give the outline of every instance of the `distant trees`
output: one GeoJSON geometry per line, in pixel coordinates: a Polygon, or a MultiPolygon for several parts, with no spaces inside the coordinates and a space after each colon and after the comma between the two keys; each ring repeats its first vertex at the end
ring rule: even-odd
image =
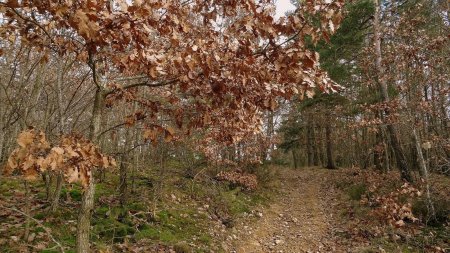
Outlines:
{"type": "Polygon", "coordinates": [[[335,130],[341,122],[345,122],[348,116],[346,109],[353,106],[350,102],[355,94],[351,93],[354,88],[358,89],[359,81],[355,76],[362,74],[355,61],[358,51],[363,48],[369,23],[373,13],[373,4],[369,1],[359,1],[346,5],[346,16],[339,30],[332,37],[326,37],[316,45],[310,44],[320,54],[321,66],[326,69],[332,79],[347,89],[340,90],[339,94],[322,94],[317,91],[311,99],[306,99],[295,104],[282,130],[285,134],[285,141],[280,147],[295,150],[294,153],[298,153],[297,149],[305,146],[307,166],[320,165],[332,169],[337,168],[334,156],[335,151],[333,147],[337,142],[337,146],[342,146],[341,137],[337,135],[333,137],[335,130]]]}
{"type": "MultiPolygon", "coordinates": [[[[336,162],[337,166],[358,166],[362,168],[374,167],[382,171],[390,170],[395,167],[399,169],[404,180],[414,180],[414,171],[419,171],[420,176],[426,179],[428,170],[444,173],[448,173],[450,157],[448,121],[450,110],[448,82],[449,65],[444,59],[448,51],[448,36],[446,36],[448,17],[444,14],[445,4],[440,2],[420,0],[407,3],[360,1],[347,5],[346,16],[336,34],[318,44],[315,49],[320,53],[321,66],[328,71],[332,79],[347,88],[336,95],[318,95],[295,104],[284,124],[284,142],[283,147],[303,150],[308,157],[312,156],[311,140],[315,138],[310,129],[311,114],[316,118],[315,122],[324,127],[331,123],[334,137],[336,162]],[[334,116],[334,120],[319,121],[327,116],[326,112],[334,116]],[[318,108],[326,106],[332,110],[320,111],[318,108]],[[287,145],[294,141],[298,146],[287,145]],[[333,96],[340,99],[334,102],[333,96]]],[[[311,165],[311,159],[305,159],[303,165],[311,165]]],[[[316,143],[324,156],[325,152],[322,145],[316,143]]],[[[327,138],[322,135],[322,141],[327,138]]],[[[315,130],[321,129],[317,125],[315,130]]]]}

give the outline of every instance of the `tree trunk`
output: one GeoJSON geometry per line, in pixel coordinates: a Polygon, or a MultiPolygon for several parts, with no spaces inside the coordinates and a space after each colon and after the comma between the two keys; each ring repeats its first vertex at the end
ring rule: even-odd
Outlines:
{"type": "MultiPolygon", "coordinates": [[[[4,157],[4,153],[6,152],[4,152],[6,141],[6,135],[4,130],[2,128],[2,131],[0,131],[0,164],[3,164],[4,157]]],[[[2,174],[1,171],[2,172],[0,169],[0,175],[2,174]]]]}
{"type": "Polygon", "coordinates": [[[307,151],[308,167],[309,167],[313,166],[314,162],[314,156],[313,145],[312,134],[311,127],[312,129],[311,123],[309,120],[307,127],[306,125],[307,132],[306,130],[307,147],[307,151]]]}
{"type": "MultiPolygon", "coordinates": [[[[377,83],[378,83],[381,95],[383,102],[387,103],[390,101],[388,93],[387,84],[384,74],[384,69],[382,65],[381,42],[380,17],[380,5],[379,0],[375,0],[375,7],[374,30],[374,39],[376,59],[377,83]]],[[[391,144],[394,151],[398,168],[400,171],[402,179],[412,182],[412,177],[408,166],[406,157],[397,134],[397,130],[392,123],[387,123],[387,131],[390,138],[391,144]]],[[[390,112],[389,109],[385,109],[385,115],[389,116],[390,112]]]]}
{"type": "Polygon", "coordinates": [[[380,146],[382,142],[381,135],[381,126],[376,133],[375,136],[374,153],[374,157],[373,161],[375,166],[375,169],[379,171],[382,171],[382,154],[379,149],[379,144],[380,146]]]}
{"type": "Polygon", "coordinates": [[[120,193],[119,200],[122,207],[126,205],[128,198],[127,190],[128,186],[127,184],[128,164],[128,155],[126,154],[125,153],[122,157],[120,167],[120,178],[119,191],[120,193]]]}
{"type": "Polygon", "coordinates": [[[95,184],[93,178],[90,179],[88,188],[85,191],[82,198],[82,204],[79,212],[78,221],[77,238],[76,253],[86,253],[90,252],[89,237],[90,239],[90,221],[92,210],[93,210],[94,202],[95,184]]]}
{"type": "Polygon", "coordinates": [[[426,190],[427,205],[429,216],[431,216],[427,218],[435,218],[435,209],[431,197],[429,179],[428,170],[426,164],[426,162],[423,155],[420,138],[418,134],[417,133],[416,128],[417,127],[413,126],[413,138],[414,140],[417,153],[417,158],[423,179],[424,179],[426,190]]]}
{"type": "Polygon", "coordinates": [[[384,172],[386,172],[390,171],[390,151],[389,153],[390,147],[388,140],[389,141],[386,135],[386,129],[383,127],[381,127],[382,133],[383,144],[384,150],[383,155],[384,153],[384,159],[383,166],[384,172]]]}
{"type": "MultiPolygon", "coordinates": [[[[139,155],[140,151],[141,147],[137,148],[133,151],[133,166],[131,170],[131,193],[135,193],[135,180],[139,162],[139,155]]],[[[137,131],[137,127],[136,126],[133,132],[134,138],[133,144],[134,142],[134,146],[138,146],[139,136],[137,131]]]]}
{"type": "Polygon", "coordinates": [[[45,183],[46,196],[46,200],[49,201],[50,201],[52,196],[50,188],[51,188],[52,183],[52,179],[49,173],[50,172],[44,172],[42,175],[44,183],[45,183]]]}
{"type": "Polygon", "coordinates": [[[299,166],[298,165],[298,159],[297,150],[294,148],[291,149],[293,160],[294,167],[296,170],[299,166]]]}
{"type": "MultiPolygon", "coordinates": [[[[94,205],[95,182],[93,176],[89,181],[89,186],[85,190],[83,194],[82,201],[78,218],[77,240],[76,251],[78,253],[88,253],[90,250],[89,242],[90,232],[90,220],[94,205]]],[[[89,135],[89,139],[95,143],[97,142],[97,138],[100,131],[101,120],[101,116],[105,95],[103,90],[101,87],[97,87],[94,103],[92,116],[89,128],[90,130],[89,135]]],[[[92,176],[94,173],[91,173],[92,176]]]]}
{"type": "Polygon", "coordinates": [[[327,161],[327,167],[325,168],[332,169],[336,169],[336,166],[334,162],[333,155],[332,139],[331,136],[332,135],[331,130],[331,123],[327,122],[329,123],[326,123],[325,131],[326,133],[326,143],[327,161]]]}
{"type": "MultiPolygon", "coordinates": [[[[59,63],[57,77],[57,83],[56,81],[57,89],[58,110],[59,124],[59,133],[61,137],[65,132],[64,108],[63,97],[63,77],[65,64],[63,58],[61,57],[58,59],[59,63]]],[[[57,176],[56,186],[55,191],[53,195],[52,203],[50,209],[51,212],[55,212],[57,210],[58,206],[63,183],[63,176],[60,172],[57,176]]]]}
{"type": "Polygon", "coordinates": [[[267,135],[269,142],[268,152],[267,153],[268,157],[263,158],[265,159],[271,159],[272,157],[272,152],[273,152],[275,147],[273,141],[274,131],[275,133],[274,124],[274,112],[270,111],[269,113],[268,111],[267,128],[267,135]]]}
{"type": "Polygon", "coordinates": [[[24,241],[27,242],[29,235],[30,231],[31,215],[31,206],[30,191],[28,181],[24,180],[25,196],[25,209],[24,211],[26,215],[25,227],[24,236],[24,241]]]}
{"type": "Polygon", "coordinates": [[[318,147],[317,143],[317,139],[315,131],[315,123],[314,121],[312,122],[311,131],[312,144],[313,154],[313,164],[314,166],[318,166],[321,164],[318,147]]]}
{"type": "Polygon", "coordinates": [[[50,209],[51,212],[55,212],[57,210],[61,193],[63,182],[63,174],[58,172],[57,177],[55,190],[52,197],[52,203],[50,209]]]}

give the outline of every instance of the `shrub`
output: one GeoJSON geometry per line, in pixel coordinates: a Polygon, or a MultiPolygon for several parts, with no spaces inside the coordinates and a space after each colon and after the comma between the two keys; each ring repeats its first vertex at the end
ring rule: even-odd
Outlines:
{"type": "Polygon", "coordinates": [[[190,253],[193,251],[189,248],[191,247],[187,244],[188,243],[182,242],[175,244],[173,248],[176,253],[190,253]]]}
{"type": "Polygon", "coordinates": [[[347,190],[347,194],[349,195],[350,199],[359,201],[360,200],[361,200],[363,195],[365,194],[367,190],[367,186],[363,183],[359,183],[361,184],[351,185],[347,190]]]}
{"type": "Polygon", "coordinates": [[[258,183],[256,175],[253,174],[245,173],[239,170],[235,170],[237,171],[230,171],[228,172],[222,171],[217,174],[216,179],[220,181],[225,181],[229,182],[234,185],[241,186],[248,190],[255,190],[257,187],[258,183]]]}
{"type": "Polygon", "coordinates": [[[435,217],[433,217],[428,207],[427,202],[425,197],[421,197],[423,198],[418,199],[413,202],[412,209],[413,214],[420,218],[423,221],[432,226],[437,226],[445,224],[449,221],[450,209],[450,204],[448,200],[438,198],[432,199],[434,205],[435,213],[435,217]]]}

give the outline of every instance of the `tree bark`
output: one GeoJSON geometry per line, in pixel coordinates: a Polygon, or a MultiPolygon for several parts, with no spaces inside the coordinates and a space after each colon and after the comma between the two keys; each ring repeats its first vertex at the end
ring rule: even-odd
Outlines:
{"type": "Polygon", "coordinates": [[[430,218],[435,218],[435,209],[431,197],[429,179],[428,171],[425,159],[424,158],[421,145],[421,141],[419,136],[417,133],[416,128],[414,125],[412,131],[416,149],[417,153],[417,158],[423,179],[424,179],[426,190],[427,206],[429,213],[430,218]]]}
{"type": "Polygon", "coordinates": [[[307,155],[308,167],[309,167],[313,166],[314,162],[314,154],[313,147],[312,132],[311,127],[312,129],[311,123],[309,120],[308,123],[306,127],[307,131],[306,130],[307,148],[307,155]]]}
{"type": "Polygon", "coordinates": [[[119,193],[120,192],[119,200],[122,207],[126,205],[128,198],[127,190],[128,191],[127,177],[128,171],[128,156],[127,154],[123,154],[121,161],[120,168],[120,173],[119,171],[120,177],[119,193]]]}
{"type": "Polygon", "coordinates": [[[299,166],[298,165],[298,157],[297,150],[294,148],[291,149],[293,160],[294,167],[296,170],[299,166]]]}
{"type": "Polygon", "coordinates": [[[52,203],[50,209],[51,212],[55,212],[57,210],[61,193],[63,182],[63,174],[61,173],[59,173],[56,175],[57,177],[55,190],[52,196],[52,203]]]}
{"type": "Polygon", "coordinates": [[[267,151],[268,157],[263,158],[265,159],[269,158],[270,160],[272,157],[272,152],[273,152],[275,147],[273,141],[273,137],[275,132],[274,123],[274,113],[275,112],[272,111],[268,112],[267,127],[267,136],[269,140],[270,144],[268,148],[268,153],[267,151]]]}
{"type": "Polygon", "coordinates": [[[128,179],[129,161],[130,155],[128,150],[130,145],[132,136],[132,132],[130,129],[126,129],[125,132],[125,142],[122,150],[122,154],[119,174],[120,174],[119,196],[119,200],[122,207],[125,206],[128,200],[128,179]]]}
{"type": "MultiPolygon", "coordinates": [[[[3,164],[4,156],[4,152],[6,140],[5,131],[1,130],[3,131],[0,131],[0,164],[3,164]]],[[[2,172],[0,169],[0,175],[2,174],[1,171],[2,172]]]]}
{"type": "Polygon", "coordinates": [[[313,120],[311,128],[311,132],[313,155],[313,164],[314,166],[318,166],[321,164],[318,147],[317,138],[315,131],[315,127],[316,125],[314,121],[313,120]]]}
{"type": "Polygon", "coordinates": [[[335,169],[337,168],[334,162],[333,155],[332,139],[331,136],[332,135],[331,128],[331,123],[329,122],[327,123],[326,124],[325,130],[326,134],[326,143],[327,161],[327,169],[335,169]]]}
{"type": "Polygon", "coordinates": [[[378,132],[376,132],[375,136],[374,151],[374,157],[373,161],[375,166],[375,169],[379,171],[382,171],[382,154],[378,148],[380,144],[381,146],[382,140],[381,132],[381,128],[382,127],[378,128],[378,132]]]}
{"type": "MultiPolygon", "coordinates": [[[[141,147],[137,148],[133,151],[133,166],[131,170],[131,193],[135,193],[135,182],[136,174],[138,169],[139,159],[139,155],[141,148],[141,147]]],[[[133,144],[135,146],[137,146],[139,141],[139,135],[137,131],[138,131],[136,126],[133,132],[134,137],[133,144]]]]}
{"type": "MultiPolygon", "coordinates": [[[[58,108],[59,126],[59,133],[61,137],[65,132],[64,108],[63,97],[63,77],[65,64],[63,58],[59,57],[58,69],[56,85],[57,91],[58,108]]],[[[58,173],[57,176],[55,192],[54,192],[50,209],[51,212],[55,212],[58,208],[63,182],[63,177],[62,173],[58,173]]]]}
{"type": "MultiPolygon", "coordinates": [[[[93,176],[89,181],[89,186],[85,190],[83,194],[82,201],[78,218],[77,240],[76,251],[78,253],[86,253],[90,252],[89,237],[90,239],[90,220],[94,205],[95,182],[93,176]]],[[[89,139],[95,143],[97,142],[97,138],[100,131],[101,121],[101,115],[104,102],[105,94],[104,90],[98,85],[95,95],[94,103],[92,116],[89,128],[89,139]]],[[[92,176],[95,173],[91,173],[92,176]]]]}
{"type": "MultiPolygon", "coordinates": [[[[384,74],[384,69],[382,65],[381,42],[380,17],[380,5],[379,0],[375,0],[375,6],[374,29],[374,38],[376,61],[377,81],[383,101],[386,103],[390,101],[387,87],[387,83],[384,74]]],[[[398,168],[400,171],[402,179],[412,182],[412,177],[408,165],[407,160],[399,139],[396,128],[392,123],[388,122],[386,127],[395,155],[398,168]]],[[[386,116],[389,116],[390,112],[388,108],[384,112],[386,116]]]]}
{"type": "Polygon", "coordinates": [[[50,187],[51,189],[52,182],[51,177],[49,173],[50,172],[45,172],[41,175],[43,176],[43,180],[45,184],[46,196],[46,200],[50,201],[52,197],[51,191],[50,187]]]}
{"type": "Polygon", "coordinates": [[[390,171],[390,162],[389,151],[389,147],[386,141],[383,141],[384,153],[383,151],[384,157],[383,168],[384,172],[386,172],[390,171]]]}

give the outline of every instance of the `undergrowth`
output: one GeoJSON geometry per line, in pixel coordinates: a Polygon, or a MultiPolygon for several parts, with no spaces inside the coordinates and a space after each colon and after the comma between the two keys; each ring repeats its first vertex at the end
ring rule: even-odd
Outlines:
{"type": "MultiPolygon", "coordinates": [[[[250,191],[214,179],[214,170],[205,169],[194,178],[186,177],[174,163],[170,169],[166,170],[163,175],[157,170],[147,170],[154,173],[136,174],[135,179],[136,187],[130,195],[128,203],[122,207],[119,203],[117,190],[115,186],[118,179],[116,175],[108,173],[106,179],[96,185],[95,206],[92,218],[91,241],[96,250],[104,252],[125,252],[132,251],[133,247],[143,249],[149,252],[159,249],[171,249],[177,252],[221,252],[220,239],[214,232],[233,227],[236,219],[259,205],[267,203],[271,195],[269,189],[272,179],[264,178],[264,182],[258,185],[258,189],[250,191]]],[[[0,252],[15,252],[31,250],[35,252],[59,252],[59,250],[49,237],[47,231],[65,248],[65,252],[73,252],[76,241],[76,222],[82,194],[81,187],[76,185],[65,185],[61,192],[61,204],[57,212],[50,213],[46,210],[50,203],[46,200],[44,185],[39,181],[32,184],[31,189],[32,209],[31,214],[33,218],[42,223],[42,226],[33,226],[32,232],[34,239],[25,243],[22,238],[25,226],[25,218],[22,214],[11,211],[0,213],[0,252]]],[[[0,183],[0,203],[23,211],[25,200],[23,186],[17,178],[1,178],[0,183]]]]}
{"type": "Polygon", "coordinates": [[[432,200],[435,210],[435,216],[431,217],[430,211],[424,193],[424,187],[420,182],[415,184],[407,184],[401,181],[399,173],[391,172],[381,174],[377,171],[353,169],[345,169],[333,174],[332,184],[342,193],[340,202],[345,204],[340,209],[340,213],[347,226],[347,231],[341,234],[353,239],[367,241],[371,245],[360,252],[444,252],[450,245],[448,240],[450,236],[449,229],[449,214],[450,206],[449,201],[450,179],[443,175],[433,175],[430,182],[432,189],[432,200]]]}

